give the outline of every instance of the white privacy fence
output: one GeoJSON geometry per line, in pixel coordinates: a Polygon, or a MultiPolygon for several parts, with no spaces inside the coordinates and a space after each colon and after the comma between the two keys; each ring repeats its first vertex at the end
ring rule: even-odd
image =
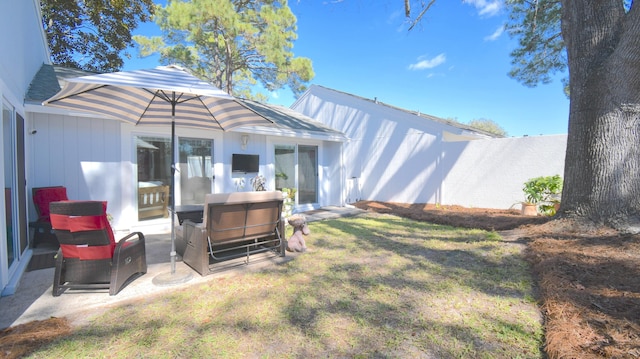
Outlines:
{"type": "Polygon", "coordinates": [[[401,146],[388,150],[396,157],[391,161],[364,161],[362,177],[346,178],[345,195],[345,203],[353,203],[359,200],[368,200],[407,203],[436,203],[444,205],[459,205],[467,207],[508,209],[509,208],[520,208],[520,202],[524,200],[523,186],[525,181],[535,177],[559,174],[563,177],[566,146],[566,135],[483,139],[455,142],[442,142],[436,146],[425,146],[423,151],[418,145],[405,149],[401,146]]]}
{"type": "Polygon", "coordinates": [[[478,140],[461,143],[443,143],[445,156],[442,161],[443,172],[440,192],[441,204],[455,204],[467,207],[496,208],[506,209],[517,206],[524,200],[523,186],[525,181],[534,177],[556,175],[564,176],[564,163],[567,139],[566,135],[525,137],[478,140]]]}

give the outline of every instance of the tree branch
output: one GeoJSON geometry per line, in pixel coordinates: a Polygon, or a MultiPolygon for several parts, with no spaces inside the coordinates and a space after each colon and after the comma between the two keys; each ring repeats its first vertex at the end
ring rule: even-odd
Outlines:
{"type": "MultiPolygon", "coordinates": [[[[423,9],[416,19],[415,19],[410,27],[409,27],[408,31],[411,31],[415,25],[419,22],[424,15],[435,2],[437,0],[431,0],[429,4],[424,8],[423,9]]],[[[411,9],[405,6],[406,11],[408,11],[411,9]]],[[[406,5],[408,0],[406,0],[405,3],[406,5]]]]}

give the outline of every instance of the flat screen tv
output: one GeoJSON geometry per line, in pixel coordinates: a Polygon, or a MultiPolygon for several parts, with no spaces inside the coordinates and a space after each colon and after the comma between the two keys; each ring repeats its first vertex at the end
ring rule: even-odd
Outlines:
{"type": "Polygon", "coordinates": [[[247,154],[232,154],[232,172],[255,173],[259,172],[259,155],[247,154]]]}

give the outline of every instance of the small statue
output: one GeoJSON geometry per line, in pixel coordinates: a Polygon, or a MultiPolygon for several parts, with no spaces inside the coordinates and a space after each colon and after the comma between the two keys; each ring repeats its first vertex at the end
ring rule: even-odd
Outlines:
{"type": "Polygon", "coordinates": [[[310,231],[307,225],[306,218],[302,215],[293,215],[287,219],[287,223],[293,227],[293,232],[292,236],[288,240],[286,249],[291,252],[305,252],[307,249],[304,238],[304,235],[309,235],[310,231]]]}

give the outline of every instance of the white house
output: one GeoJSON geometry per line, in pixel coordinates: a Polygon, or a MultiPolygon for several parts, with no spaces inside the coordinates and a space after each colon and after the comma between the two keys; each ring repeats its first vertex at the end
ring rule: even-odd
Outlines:
{"type": "Polygon", "coordinates": [[[344,206],[343,187],[342,144],[346,139],[342,133],[286,108],[249,101],[244,103],[274,122],[276,126],[241,128],[228,132],[176,127],[177,153],[170,152],[170,128],[155,126],[133,126],[114,119],[42,106],[42,101],[59,91],[66,78],[87,75],[81,71],[55,67],[50,64],[46,41],[42,26],[38,0],[0,2],[0,47],[0,95],[2,99],[2,127],[4,203],[0,223],[5,230],[0,233],[0,290],[4,296],[13,293],[33,253],[28,223],[38,218],[30,195],[33,188],[51,186],[66,186],[69,199],[86,200],[106,200],[117,231],[140,230],[144,232],[169,231],[171,221],[160,211],[148,216],[138,194],[154,188],[161,189],[170,183],[171,155],[175,158],[179,170],[176,174],[176,205],[202,203],[206,193],[252,191],[251,179],[258,175],[265,176],[267,190],[297,188],[295,211],[303,211],[330,205],[344,206]],[[248,164],[252,167],[234,168],[248,164]]]}
{"type": "MultiPolygon", "coordinates": [[[[168,226],[169,222],[162,218],[150,219],[143,217],[137,195],[138,189],[153,186],[167,186],[170,182],[170,128],[164,126],[128,125],[117,120],[42,106],[41,102],[56,93],[65,78],[78,76],[78,71],[43,64],[26,95],[26,109],[29,115],[28,143],[33,147],[26,176],[32,179],[32,187],[55,185],[65,185],[70,199],[100,199],[108,201],[109,213],[114,217],[116,229],[148,228],[152,225],[168,226]]],[[[202,203],[205,194],[252,190],[251,179],[259,174],[265,177],[267,189],[298,188],[297,210],[302,211],[329,205],[343,205],[341,194],[341,149],[344,135],[307,117],[283,107],[243,100],[246,105],[274,122],[276,126],[244,127],[230,132],[176,127],[177,146],[176,205],[202,203]],[[232,169],[233,158],[243,157],[253,157],[259,167],[249,170],[232,169]]]]}
{"type": "Polygon", "coordinates": [[[0,200],[5,204],[0,210],[0,293],[11,293],[16,287],[21,274],[25,269],[31,255],[29,245],[27,207],[26,169],[29,146],[25,143],[28,114],[24,105],[24,98],[31,80],[43,64],[48,62],[49,56],[41,22],[39,0],[26,0],[24,1],[0,1],[0,92],[2,128],[0,139],[3,155],[0,160],[3,175],[0,179],[4,188],[0,200]]]}
{"type": "Polygon", "coordinates": [[[457,123],[427,115],[398,108],[380,102],[316,85],[312,85],[290,108],[311,117],[336,130],[344,132],[349,139],[344,148],[344,162],[348,193],[346,197],[349,202],[361,199],[406,203],[433,203],[485,208],[509,208],[524,200],[522,189],[524,182],[530,178],[563,173],[566,144],[566,135],[542,136],[514,138],[500,138],[457,123]]]}

